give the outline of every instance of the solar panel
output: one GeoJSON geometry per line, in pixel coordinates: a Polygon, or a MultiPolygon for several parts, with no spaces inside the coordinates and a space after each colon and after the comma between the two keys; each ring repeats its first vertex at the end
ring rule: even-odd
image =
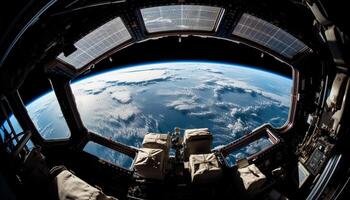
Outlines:
{"type": "Polygon", "coordinates": [[[303,52],[312,50],[302,42],[290,34],[278,27],[261,19],[251,15],[244,13],[238,23],[233,32],[233,34],[246,39],[250,40],[268,48],[288,58],[292,58],[296,55],[303,52]]]}
{"type": "Polygon", "coordinates": [[[132,38],[121,18],[117,17],[101,26],[85,36],[78,41],[74,45],[78,49],[66,57],[61,53],[57,58],[71,65],[77,69],[79,69],[108,51],[132,38]]]}
{"type": "Polygon", "coordinates": [[[166,31],[181,31],[190,30],[209,31],[213,31],[216,27],[218,20],[223,9],[218,7],[205,6],[197,5],[172,5],[166,6],[153,7],[141,9],[141,13],[143,18],[146,29],[149,33],[161,32],[166,31]]]}

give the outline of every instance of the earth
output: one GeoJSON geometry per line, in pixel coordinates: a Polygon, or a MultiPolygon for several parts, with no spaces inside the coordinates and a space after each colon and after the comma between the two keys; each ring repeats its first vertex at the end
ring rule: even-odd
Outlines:
{"type": "MultiPolygon", "coordinates": [[[[154,63],[115,69],[76,80],[71,85],[80,115],[85,125],[90,131],[121,143],[137,147],[141,147],[144,135],[150,132],[163,133],[173,133],[175,126],[183,129],[208,127],[213,136],[212,148],[217,148],[240,138],[255,128],[265,123],[269,123],[275,127],[280,127],[287,123],[291,96],[292,79],[269,72],[260,70],[254,68],[224,63],[194,62],[168,62],[166,63],[154,63]]],[[[51,91],[38,98],[27,106],[28,112],[43,138],[49,140],[70,138],[70,132],[60,109],[54,93],[51,91]]],[[[132,159],[127,156],[89,141],[84,150],[105,160],[126,168],[130,167],[132,159]]],[[[234,152],[227,159],[230,164],[234,164],[236,160],[253,154],[272,144],[267,138],[261,138],[234,152]]]]}

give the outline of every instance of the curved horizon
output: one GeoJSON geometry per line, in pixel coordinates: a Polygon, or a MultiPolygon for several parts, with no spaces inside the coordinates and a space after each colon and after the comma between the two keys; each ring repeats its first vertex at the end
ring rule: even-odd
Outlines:
{"type": "MultiPolygon", "coordinates": [[[[73,79],[71,85],[77,83],[86,79],[101,75],[107,73],[114,71],[119,70],[137,67],[157,64],[176,63],[189,63],[218,64],[222,64],[228,67],[246,68],[246,69],[258,71],[266,73],[275,75],[288,80],[293,80],[293,77],[288,77],[278,73],[265,69],[260,68],[253,66],[246,65],[220,61],[218,62],[214,61],[192,60],[186,60],[176,61],[168,60],[170,61],[149,62],[144,62],[144,64],[141,63],[137,64],[132,64],[124,65],[120,67],[112,67],[112,68],[87,74],[83,76],[76,79],[77,80],[73,79]]],[[[53,91],[52,88],[38,95],[27,103],[25,106],[28,106],[37,100],[53,91]]]]}

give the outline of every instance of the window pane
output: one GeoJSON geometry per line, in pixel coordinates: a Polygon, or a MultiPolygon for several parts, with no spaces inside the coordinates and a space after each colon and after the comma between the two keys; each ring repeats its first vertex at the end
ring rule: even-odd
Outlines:
{"type": "MultiPolygon", "coordinates": [[[[1,124],[0,130],[0,134],[3,141],[4,141],[5,137],[5,132],[11,134],[12,130],[11,130],[10,126],[6,120],[1,124]]],[[[12,115],[9,119],[11,123],[15,133],[16,134],[23,132],[23,131],[16,118],[12,115]]]]}
{"type": "Polygon", "coordinates": [[[226,158],[227,161],[229,166],[234,166],[238,160],[246,158],[255,154],[273,145],[272,141],[270,140],[268,136],[266,136],[259,138],[260,139],[251,142],[247,145],[230,153],[226,158]]]}
{"type": "Polygon", "coordinates": [[[153,7],[141,9],[141,13],[147,30],[150,33],[166,31],[191,30],[208,31],[213,31],[218,23],[219,15],[223,9],[218,7],[203,6],[195,5],[172,5],[170,6],[165,6],[153,7]]]}
{"type": "Polygon", "coordinates": [[[288,58],[292,58],[296,55],[308,51],[312,50],[302,42],[290,34],[276,26],[268,22],[261,19],[245,13],[242,16],[234,30],[233,34],[249,40],[253,41],[274,51],[288,58]]]}
{"type": "Polygon", "coordinates": [[[84,151],[91,154],[96,156],[103,160],[107,161],[118,166],[128,169],[131,167],[133,160],[134,159],[124,154],[113,150],[109,148],[93,142],[88,142],[86,146],[84,147],[84,151]]]}
{"type": "MultiPolygon", "coordinates": [[[[10,118],[10,121],[16,133],[19,133],[23,131],[16,118],[12,115],[10,118]]],[[[10,126],[7,122],[6,120],[3,124],[4,128],[9,132],[11,132],[10,126]]]]}
{"type": "Polygon", "coordinates": [[[173,132],[174,127],[187,128],[209,128],[213,136],[213,147],[227,144],[245,135],[255,128],[265,123],[269,123],[276,127],[281,127],[287,122],[291,100],[291,94],[292,80],[269,72],[230,64],[197,62],[168,62],[163,63],[143,65],[127,68],[117,69],[88,77],[74,82],[71,84],[79,112],[86,127],[91,131],[112,140],[136,147],[141,147],[144,135],[150,132],[157,132],[164,133],[173,132]]]}
{"type": "MultiPolygon", "coordinates": [[[[17,145],[17,141],[19,141],[23,136],[22,132],[24,131],[13,114],[9,119],[11,126],[6,119],[1,125],[0,128],[0,139],[5,143],[8,145],[10,145],[10,143],[15,146],[17,145]],[[7,140],[9,139],[12,138],[11,142],[9,141],[5,141],[7,138],[7,140]],[[12,132],[11,125],[13,128],[14,132],[13,134],[12,132]],[[13,138],[16,134],[17,138],[13,138]],[[17,136],[18,134],[22,134],[18,136],[17,136]]],[[[31,140],[29,140],[26,145],[27,150],[31,150],[34,146],[34,145],[31,140]]],[[[9,151],[11,150],[9,149],[8,149],[9,151]]]]}
{"type": "Polygon", "coordinates": [[[66,139],[70,137],[70,132],[67,124],[61,110],[55,94],[52,91],[38,98],[27,106],[28,113],[42,137],[47,140],[66,139]]]}
{"type": "Polygon", "coordinates": [[[101,26],[82,38],[74,44],[77,50],[68,56],[64,56],[62,52],[58,57],[58,59],[62,60],[67,63],[78,69],[84,66],[108,51],[132,38],[123,22],[120,17],[114,19],[101,26]]]}

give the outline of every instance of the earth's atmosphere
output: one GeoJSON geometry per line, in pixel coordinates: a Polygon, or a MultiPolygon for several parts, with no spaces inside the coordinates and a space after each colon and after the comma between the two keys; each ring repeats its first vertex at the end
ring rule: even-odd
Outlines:
{"type": "MultiPolygon", "coordinates": [[[[118,69],[91,76],[78,80],[71,85],[80,114],[85,125],[90,131],[119,142],[137,147],[141,146],[143,136],[149,132],[172,133],[175,127],[185,128],[197,128],[208,127],[213,135],[213,148],[221,146],[233,141],[248,133],[253,129],[265,123],[269,123],[276,127],[282,127],[287,120],[290,104],[290,93],[292,85],[292,80],[269,72],[231,64],[200,62],[168,62],[164,63],[147,64],[118,69]]],[[[50,92],[38,98],[27,106],[28,112],[39,131],[45,139],[63,139],[70,136],[70,132],[60,109],[54,93],[50,92]]],[[[89,142],[84,150],[101,158],[127,168],[131,165],[132,159],[124,155],[97,144],[89,142]]],[[[237,159],[251,155],[272,144],[267,138],[262,138],[254,142],[230,155],[228,161],[232,164],[237,159]]],[[[20,131],[20,127],[13,117],[11,117],[16,129],[20,131]]]]}

